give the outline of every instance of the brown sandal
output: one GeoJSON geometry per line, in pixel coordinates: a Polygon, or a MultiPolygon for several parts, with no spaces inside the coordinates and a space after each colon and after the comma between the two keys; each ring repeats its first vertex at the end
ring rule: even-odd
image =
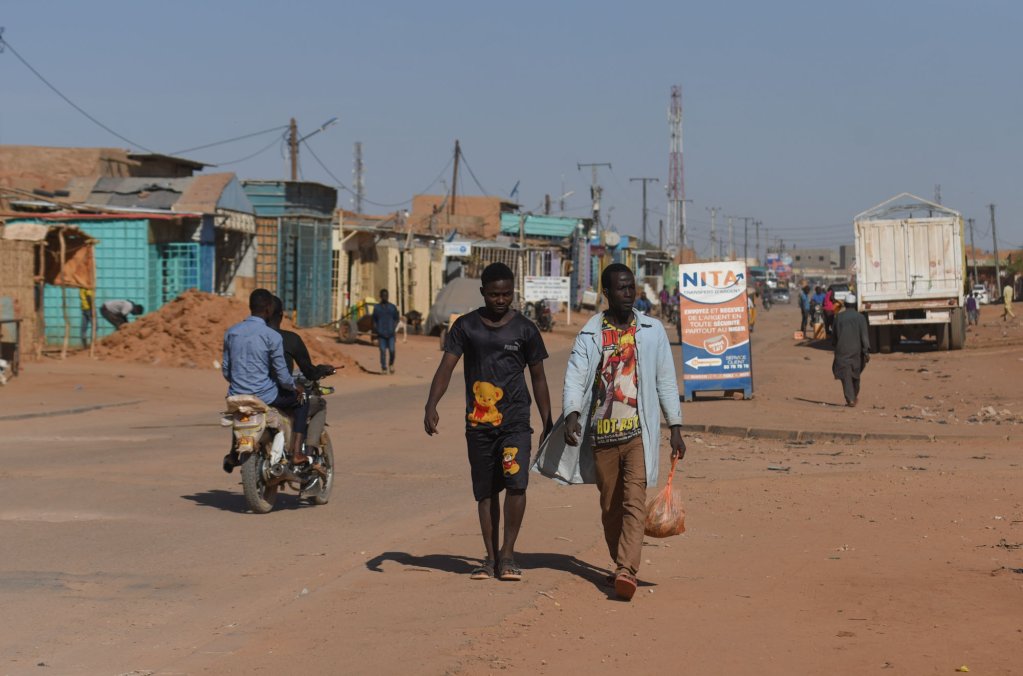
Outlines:
{"type": "Polygon", "coordinates": [[[626,601],[630,601],[633,597],[637,589],[638,584],[635,576],[627,572],[621,572],[616,575],[614,584],[616,594],[619,598],[626,601]]]}
{"type": "Polygon", "coordinates": [[[493,578],[495,573],[495,565],[493,560],[488,559],[484,559],[480,565],[473,569],[470,575],[470,579],[475,580],[484,580],[493,578]]]}
{"type": "Polygon", "coordinates": [[[522,572],[515,562],[513,558],[509,558],[501,560],[499,579],[503,581],[520,581],[522,578],[522,572]]]}

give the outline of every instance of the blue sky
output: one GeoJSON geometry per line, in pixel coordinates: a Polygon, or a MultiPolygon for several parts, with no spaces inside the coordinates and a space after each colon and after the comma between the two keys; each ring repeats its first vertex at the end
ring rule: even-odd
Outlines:
{"type": "MultiPolygon", "coordinates": [[[[589,171],[578,172],[576,162],[612,162],[612,171],[601,170],[606,215],[621,232],[638,233],[641,213],[640,186],[629,177],[658,176],[663,183],[650,186],[651,225],[664,216],[669,141],[666,115],[672,83],[684,87],[686,181],[690,232],[698,249],[707,253],[710,208],[763,220],[763,235],[801,246],[851,243],[853,215],[903,190],[931,198],[938,183],[945,204],[977,219],[977,246],[991,247],[988,203],[996,203],[1000,247],[1023,247],[1023,39],[1023,3],[1005,1],[711,2],[312,2],[52,2],[6,0],[0,18],[12,46],[70,98],[118,133],[157,151],[170,152],[280,125],[294,115],[305,134],[335,115],[340,122],[308,142],[336,176],[351,186],[353,142],[364,143],[366,196],[383,205],[403,202],[435,181],[459,138],[469,165],[488,192],[507,195],[518,180],[524,208],[538,208],[546,192],[556,199],[565,184],[571,216],[589,212],[589,171]]],[[[125,146],[72,110],[8,52],[0,55],[0,144],[125,146]]],[[[190,154],[195,159],[222,164],[270,148],[248,161],[223,166],[245,178],[283,178],[287,167],[273,134],[190,154]]],[[[305,179],[334,183],[305,151],[301,166],[305,179]]],[[[464,171],[459,193],[480,194],[464,171]]]]}

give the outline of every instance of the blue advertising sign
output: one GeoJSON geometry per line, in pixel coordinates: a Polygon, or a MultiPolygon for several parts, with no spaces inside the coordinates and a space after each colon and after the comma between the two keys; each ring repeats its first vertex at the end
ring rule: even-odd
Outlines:
{"type": "Polygon", "coordinates": [[[752,397],[752,375],[746,270],[743,262],[725,261],[712,263],[684,264],[679,266],[680,302],[684,396],[685,401],[692,401],[696,391],[742,392],[746,400],[752,397]]]}

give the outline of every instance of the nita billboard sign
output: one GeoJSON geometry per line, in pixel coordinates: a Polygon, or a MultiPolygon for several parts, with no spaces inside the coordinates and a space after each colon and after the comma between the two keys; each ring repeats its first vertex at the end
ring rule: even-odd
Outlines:
{"type": "Polygon", "coordinates": [[[695,392],[706,391],[742,392],[745,398],[752,398],[752,372],[746,272],[744,262],[725,261],[712,263],[684,264],[679,266],[680,307],[684,395],[685,401],[692,401],[695,392]]]}

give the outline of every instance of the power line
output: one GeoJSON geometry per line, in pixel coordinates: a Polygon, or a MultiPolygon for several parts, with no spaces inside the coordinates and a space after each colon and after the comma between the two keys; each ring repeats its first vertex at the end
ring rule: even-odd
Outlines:
{"type": "Polygon", "coordinates": [[[240,163],[262,154],[270,149],[275,145],[283,143],[284,137],[282,136],[271,141],[270,144],[251,154],[235,160],[217,163],[213,165],[217,167],[226,166],[240,163]]]}
{"type": "Polygon", "coordinates": [[[479,188],[483,195],[489,195],[493,193],[491,193],[483,187],[475,175],[467,161],[464,155],[464,152],[461,153],[461,160],[465,165],[470,175],[478,188],[479,188]]]}
{"type": "Polygon", "coordinates": [[[275,127],[256,132],[251,133],[207,144],[175,151],[171,154],[177,155],[222,145],[266,134],[272,132],[282,130],[288,128],[288,125],[280,125],[275,127]]]}
{"type": "Polygon", "coordinates": [[[51,83],[23,57],[20,54],[6,39],[0,36],[0,46],[6,46],[16,58],[50,89],[77,111],[95,124],[109,133],[132,146],[139,148],[153,154],[158,154],[157,152],[120,134],[109,127],[90,114],[59,90],[56,86],[51,83]]]}

